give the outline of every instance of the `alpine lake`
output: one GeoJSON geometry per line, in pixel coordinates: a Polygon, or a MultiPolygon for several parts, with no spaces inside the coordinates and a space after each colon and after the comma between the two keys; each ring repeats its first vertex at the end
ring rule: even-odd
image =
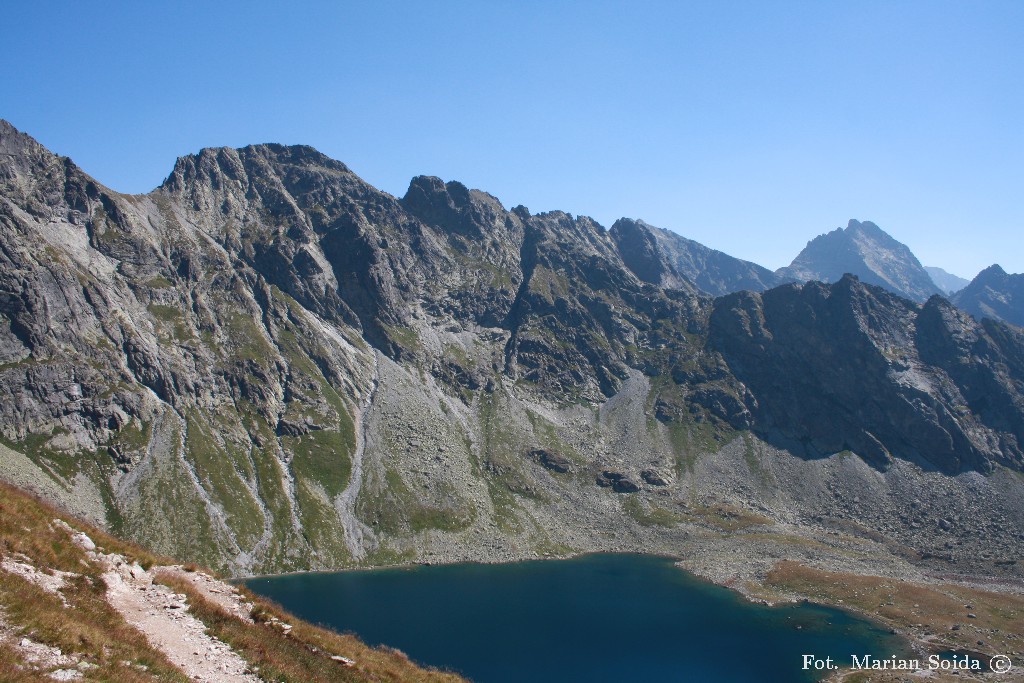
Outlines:
{"type": "Polygon", "coordinates": [[[594,554],[567,560],[547,560],[495,565],[475,564],[297,574],[245,580],[246,587],[275,601],[300,618],[356,634],[369,644],[385,644],[399,649],[421,664],[457,672],[477,683],[647,681],[778,683],[821,680],[831,672],[804,668],[804,655],[848,665],[852,655],[882,658],[908,655],[908,643],[871,622],[843,611],[807,603],[771,607],[747,601],[738,593],[699,579],[677,568],[670,558],[625,554],[594,554]]]}

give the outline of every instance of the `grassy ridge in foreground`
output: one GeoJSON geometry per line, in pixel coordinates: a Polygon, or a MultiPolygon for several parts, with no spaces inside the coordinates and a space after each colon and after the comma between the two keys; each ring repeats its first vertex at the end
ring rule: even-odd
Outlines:
{"type": "Polygon", "coordinates": [[[71,535],[56,519],[88,534],[101,553],[115,553],[151,571],[159,581],[186,595],[190,613],[205,624],[207,632],[229,644],[263,680],[279,682],[364,681],[454,683],[463,680],[456,675],[420,668],[399,651],[387,648],[370,648],[351,635],[342,635],[299,621],[272,604],[241,589],[245,601],[252,604],[253,624],[228,614],[199,595],[189,583],[160,572],[160,567],[175,565],[174,561],[121,541],[66,514],[12,486],[0,482],[0,644],[0,680],[13,682],[54,680],[49,676],[58,671],[77,672],[82,680],[135,682],[158,681],[184,683],[190,679],[110,605],[101,561],[72,541],[71,535]],[[355,661],[350,667],[331,656],[340,656],[355,661]],[[280,626],[282,621],[292,625],[287,634],[280,626]]]}

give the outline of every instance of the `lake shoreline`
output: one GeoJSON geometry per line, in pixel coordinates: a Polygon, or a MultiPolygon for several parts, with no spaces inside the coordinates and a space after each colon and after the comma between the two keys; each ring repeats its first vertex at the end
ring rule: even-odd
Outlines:
{"type": "MultiPolygon", "coordinates": [[[[705,647],[723,647],[729,629],[739,628],[741,634],[753,624],[765,624],[758,636],[747,634],[752,642],[779,637],[792,645],[809,639],[812,643],[839,628],[850,628],[877,643],[890,643],[879,654],[910,653],[913,644],[872,619],[850,610],[806,601],[775,605],[752,601],[743,593],[714,583],[685,569],[674,556],[627,553],[585,553],[560,563],[532,560],[516,563],[464,563],[444,565],[417,564],[389,567],[376,571],[304,572],[249,579],[243,582],[248,589],[272,599],[306,620],[328,621],[337,616],[323,605],[334,600],[342,611],[369,599],[369,586],[388,586],[376,598],[383,602],[364,606],[369,613],[401,611],[412,605],[439,600],[433,593],[453,589],[444,582],[458,576],[456,597],[429,615],[455,610],[466,623],[473,623],[479,610],[499,613],[513,631],[547,628],[546,621],[565,622],[550,638],[556,641],[603,618],[610,624],[644,615],[637,628],[646,628],[648,619],[670,630],[689,623],[706,640],[705,647]],[[516,592],[518,583],[547,575],[559,587],[555,594],[544,594],[551,586],[542,582],[522,595],[521,602],[537,602],[544,610],[544,619],[528,628],[516,627],[515,614],[523,607],[514,600],[508,605],[489,591],[516,592]],[[625,611],[597,617],[594,604],[607,604],[625,611]],[[598,587],[593,599],[576,595],[580,585],[598,587]],[[398,608],[388,602],[395,591],[408,593],[398,608]],[[665,610],[682,610],[690,617],[666,617],[665,610]],[[718,641],[710,634],[724,623],[729,624],[718,641]],[[403,571],[396,570],[424,570],[414,581],[403,571]],[[657,597],[644,597],[652,590],[657,597]],[[608,570],[618,578],[609,579],[608,570]],[[572,625],[574,618],[584,623],[572,625]],[[726,618],[735,613],[733,622],[726,618]]],[[[348,616],[335,623],[337,627],[353,630],[370,642],[384,642],[408,652],[400,637],[378,637],[348,616]]],[[[421,655],[414,649],[409,655],[442,667],[452,666],[451,661],[421,655]]],[[[650,636],[657,643],[665,634],[655,633],[650,636]]],[[[436,628],[443,627],[448,616],[444,615],[436,628]]],[[[764,680],[793,680],[785,677],[764,680]]],[[[447,641],[437,647],[448,648],[447,641]]]]}

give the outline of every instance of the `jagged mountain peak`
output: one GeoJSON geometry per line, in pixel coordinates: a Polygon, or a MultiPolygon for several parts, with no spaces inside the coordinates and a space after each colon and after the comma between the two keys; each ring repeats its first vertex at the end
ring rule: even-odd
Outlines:
{"type": "Polygon", "coordinates": [[[880,286],[914,301],[922,302],[940,291],[912,251],[872,222],[851,219],[846,228],[839,228],[812,239],[789,266],[775,271],[778,275],[801,281],[818,280],[832,283],[848,272],[857,275],[866,282],[880,286]]]}
{"type": "Polygon", "coordinates": [[[1006,276],[1007,272],[998,264],[994,264],[979,272],[976,278],[989,279],[989,278],[1006,276]]]}
{"type": "Polygon", "coordinates": [[[70,168],[76,168],[71,160],[56,154],[45,147],[30,135],[21,131],[4,119],[0,119],[0,154],[5,158],[5,162],[0,168],[0,177],[10,179],[17,175],[24,175],[28,169],[59,164],[64,164],[70,168]]]}
{"type": "Polygon", "coordinates": [[[493,195],[476,189],[470,189],[462,183],[454,180],[446,182],[439,177],[422,175],[414,177],[400,203],[406,210],[429,223],[470,234],[479,234],[473,226],[501,226],[509,219],[516,220],[493,195]]]}
{"type": "Polygon", "coordinates": [[[172,192],[179,191],[188,183],[206,179],[216,183],[219,177],[240,181],[247,174],[284,174],[289,169],[320,169],[336,173],[354,175],[345,163],[332,159],[308,145],[284,145],[273,143],[248,145],[242,148],[220,147],[203,148],[199,152],[179,157],[170,174],[159,189],[172,192]]]}
{"type": "Polygon", "coordinates": [[[43,152],[53,155],[31,136],[21,131],[8,121],[0,118],[0,153],[9,156],[23,155],[27,152],[43,152]]]}
{"type": "Polygon", "coordinates": [[[1008,274],[999,264],[993,264],[983,270],[966,286],[950,298],[954,303],[977,318],[991,318],[1024,327],[1024,274],[1008,274]]]}

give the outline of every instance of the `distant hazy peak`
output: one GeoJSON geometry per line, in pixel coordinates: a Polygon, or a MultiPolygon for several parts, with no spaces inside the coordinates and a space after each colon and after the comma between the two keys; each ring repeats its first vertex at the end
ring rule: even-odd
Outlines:
{"type": "Polygon", "coordinates": [[[938,288],[948,295],[958,291],[969,284],[970,280],[948,272],[941,268],[930,266],[924,266],[925,270],[929,275],[938,288]]]}
{"type": "Polygon", "coordinates": [[[775,271],[779,275],[802,281],[818,280],[826,282],[836,282],[846,273],[852,273],[868,284],[873,284],[915,301],[922,302],[940,291],[911,250],[870,221],[859,221],[851,218],[846,228],[839,228],[812,239],[789,266],[775,271]]]}

